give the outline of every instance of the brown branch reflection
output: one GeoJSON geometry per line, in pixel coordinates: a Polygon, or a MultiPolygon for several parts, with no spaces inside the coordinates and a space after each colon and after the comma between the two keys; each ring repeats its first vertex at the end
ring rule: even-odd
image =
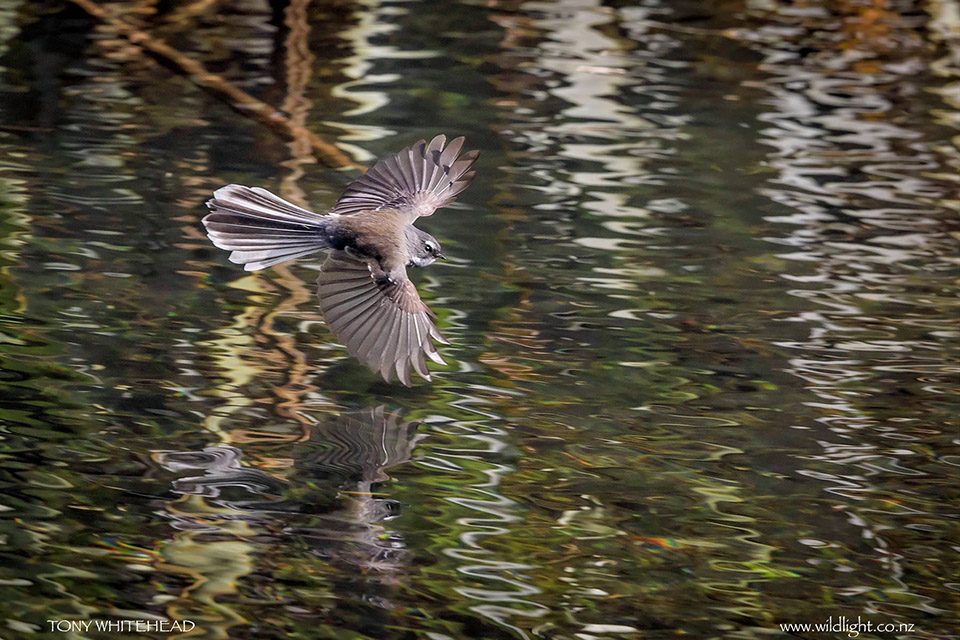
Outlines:
{"type": "Polygon", "coordinates": [[[69,0],[93,17],[109,25],[115,32],[128,40],[136,49],[145,51],[181,73],[196,85],[210,94],[224,101],[238,113],[252,118],[287,140],[307,140],[313,152],[326,163],[334,167],[364,168],[351,160],[335,146],[325,141],[305,127],[296,125],[275,109],[229,83],[222,78],[209,72],[199,63],[182,54],[172,47],[110,14],[92,0],[69,0]]]}

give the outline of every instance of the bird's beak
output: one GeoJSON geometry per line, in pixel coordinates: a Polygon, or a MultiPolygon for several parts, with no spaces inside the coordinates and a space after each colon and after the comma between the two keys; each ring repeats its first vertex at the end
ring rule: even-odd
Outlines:
{"type": "Polygon", "coordinates": [[[438,253],[437,252],[436,257],[441,260],[445,260],[448,258],[442,253],[438,253]]]}

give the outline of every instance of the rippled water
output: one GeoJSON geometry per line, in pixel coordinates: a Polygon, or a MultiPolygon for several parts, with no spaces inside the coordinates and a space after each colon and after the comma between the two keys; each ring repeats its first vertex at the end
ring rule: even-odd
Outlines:
{"type": "Polygon", "coordinates": [[[244,1],[111,3],[149,32],[338,146],[360,164],[434,133],[463,134],[482,153],[477,180],[454,207],[421,222],[452,259],[420,273],[420,289],[452,343],[432,385],[389,386],[348,356],[323,323],[313,292],[319,259],[248,275],[208,244],[199,222],[212,189],[230,182],[264,186],[322,211],[355,174],[318,165],[303,144],[283,142],[73,9],[53,0],[0,6],[0,568],[0,637],[117,637],[106,633],[52,633],[48,620],[190,620],[197,638],[650,638],[847,637],[847,633],[782,634],[779,624],[848,620],[913,626],[868,637],[958,638],[959,365],[960,10],[955,0],[891,1],[602,2],[598,0],[417,2],[244,1]]]}

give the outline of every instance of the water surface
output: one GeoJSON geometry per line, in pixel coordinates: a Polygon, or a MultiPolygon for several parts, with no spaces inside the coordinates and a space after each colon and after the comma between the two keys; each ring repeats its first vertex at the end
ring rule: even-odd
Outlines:
{"type": "Polygon", "coordinates": [[[457,205],[421,222],[452,259],[418,273],[420,290],[450,341],[433,384],[389,385],[348,356],[321,320],[313,290],[320,258],[249,275],[205,239],[199,221],[212,190],[229,182],[262,186],[323,211],[356,173],[318,164],[304,145],[282,141],[72,8],[51,0],[0,7],[0,541],[1,637],[100,638],[111,634],[50,632],[48,620],[190,620],[197,638],[533,639],[845,637],[840,633],[785,634],[778,625],[845,619],[913,627],[859,637],[948,638],[960,628],[957,561],[958,361],[960,45],[956,2],[601,2],[594,0],[455,2],[148,2],[112,3],[143,28],[364,163],[437,132],[465,136],[481,153],[478,178],[457,205]]]}

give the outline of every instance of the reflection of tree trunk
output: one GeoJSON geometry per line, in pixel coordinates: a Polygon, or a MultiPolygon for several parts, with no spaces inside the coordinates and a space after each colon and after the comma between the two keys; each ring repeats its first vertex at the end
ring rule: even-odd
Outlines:
{"type": "MultiPolygon", "coordinates": [[[[259,561],[252,557],[249,540],[262,531],[243,522],[228,525],[217,519],[223,512],[198,496],[189,494],[167,506],[170,513],[188,517],[195,511],[208,519],[205,524],[229,531],[239,539],[230,541],[196,540],[204,532],[180,531],[163,549],[165,561],[164,570],[193,578],[193,584],[182,592],[180,600],[167,609],[172,619],[208,616],[202,624],[214,638],[227,638],[231,627],[246,622],[234,608],[216,602],[215,597],[224,594],[233,594],[240,579],[252,572],[259,561]]],[[[222,434],[224,441],[235,443],[280,444],[286,442],[307,440],[314,425],[301,411],[304,395],[317,390],[309,381],[308,357],[299,349],[293,336],[274,329],[278,317],[297,313],[298,306],[310,300],[313,294],[300,279],[291,274],[285,264],[273,269],[276,278],[272,282],[286,290],[279,305],[268,311],[259,305],[249,306],[237,320],[237,325],[254,324],[262,335],[270,336],[276,345],[264,352],[264,359],[275,364],[285,377],[284,383],[272,389],[277,399],[273,402],[275,413],[301,424],[301,433],[275,433],[251,429],[234,429],[222,434]]],[[[282,107],[290,116],[289,125],[293,131],[305,130],[310,103],[304,96],[310,77],[311,58],[308,47],[309,29],[306,10],[309,0],[293,0],[286,10],[285,21],[288,28],[285,63],[287,96],[282,107]]],[[[315,145],[305,136],[288,137],[291,159],[282,164],[291,170],[283,179],[280,191],[284,198],[306,207],[305,197],[296,182],[303,174],[303,165],[314,162],[315,145]]],[[[251,374],[250,367],[224,366],[235,390],[250,380],[236,377],[251,374]]],[[[223,409],[231,413],[249,406],[249,399],[233,400],[223,409]]],[[[292,464],[292,460],[266,458],[272,464],[292,464]]],[[[250,459],[251,466],[258,468],[264,459],[250,459]]],[[[214,479],[223,480],[223,471],[211,475],[214,479]]],[[[238,463],[235,469],[243,473],[238,463]]]]}
{"type": "MultiPolygon", "coordinates": [[[[287,199],[307,207],[305,196],[295,182],[304,174],[303,165],[315,162],[315,156],[330,166],[363,169],[348,158],[337,148],[321,140],[305,127],[311,104],[305,94],[311,75],[312,56],[309,50],[308,0],[291,0],[285,11],[285,23],[289,31],[285,44],[286,51],[287,95],[281,108],[291,115],[286,117],[273,108],[232,85],[222,78],[207,72],[201,64],[183,55],[159,40],[112,15],[92,0],[69,0],[90,15],[106,24],[129,42],[190,79],[195,84],[227,103],[240,113],[265,124],[289,142],[291,159],[282,164],[291,170],[282,182],[281,193],[287,199]]],[[[290,292],[275,310],[264,315],[259,307],[247,308],[243,324],[258,326],[261,332],[275,339],[278,347],[267,359],[278,361],[287,373],[287,382],[274,390],[281,400],[277,405],[279,414],[297,421],[306,428],[310,423],[297,411],[303,394],[316,389],[307,383],[309,369],[306,356],[297,348],[293,338],[272,329],[277,316],[295,313],[299,305],[311,299],[313,293],[283,265],[274,269],[280,285],[290,292]]],[[[240,430],[230,433],[227,441],[236,442],[260,439],[260,434],[240,430]]],[[[191,9],[190,15],[206,10],[219,0],[201,0],[186,6],[191,9]]],[[[238,409],[248,405],[246,401],[229,405],[238,409]]],[[[145,5],[153,5],[155,0],[142,0],[145,5]]],[[[190,16],[176,12],[185,19],[190,16]]]]}
{"type": "MultiPolygon", "coordinates": [[[[313,294],[300,279],[291,274],[287,265],[279,265],[273,269],[279,277],[279,283],[290,293],[279,305],[262,319],[261,330],[274,338],[288,362],[286,383],[274,390],[275,394],[284,400],[277,406],[280,413],[304,425],[304,439],[311,424],[298,410],[303,395],[316,389],[308,382],[309,370],[307,355],[298,349],[293,336],[272,331],[276,316],[294,313],[299,305],[311,299],[313,294]]],[[[292,0],[285,10],[284,21],[288,30],[285,44],[286,96],[282,106],[295,126],[304,128],[311,104],[305,95],[311,74],[312,55],[309,50],[309,24],[307,18],[307,10],[310,0],[292,0]]],[[[309,204],[297,182],[304,174],[303,165],[314,162],[309,142],[302,138],[288,142],[291,158],[281,163],[291,171],[282,179],[280,191],[283,198],[309,209],[309,204]]]]}
{"type": "Polygon", "coordinates": [[[361,166],[355,163],[333,145],[324,141],[304,126],[295,124],[277,110],[232,85],[221,77],[210,73],[199,63],[185,56],[163,42],[109,14],[92,0],[69,0],[91,16],[107,24],[139,49],[158,59],[162,63],[188,78],[191,82],[227,104],[237,112],[251,118],[270,129],[285,140],[300,141],[307,146],[327,165],[338,168],[348,167],[363,170],[361,166]]]}
{"type": "MultiPolygon", "coordinates": [[[[310,0],[291,0],[285,11],[285,24],[288,30],[285,46],[286,97],[281,107],[290,117],[291,122],[298,127],[304,127],[311,104],[305,95],[311,74],[313,57],[309,49],[309,25],[307,19],[307,10],[310,0]]],[[[291,159],[281,163],[292,170],[283,180],[281,190],[283,197],[306,207],[305,195],[297,185],[297,181],[304,175],[303,165],[314,162],[308,140],[302,139],[293,139],[288,144],[291,154],[291,159]]]]}

